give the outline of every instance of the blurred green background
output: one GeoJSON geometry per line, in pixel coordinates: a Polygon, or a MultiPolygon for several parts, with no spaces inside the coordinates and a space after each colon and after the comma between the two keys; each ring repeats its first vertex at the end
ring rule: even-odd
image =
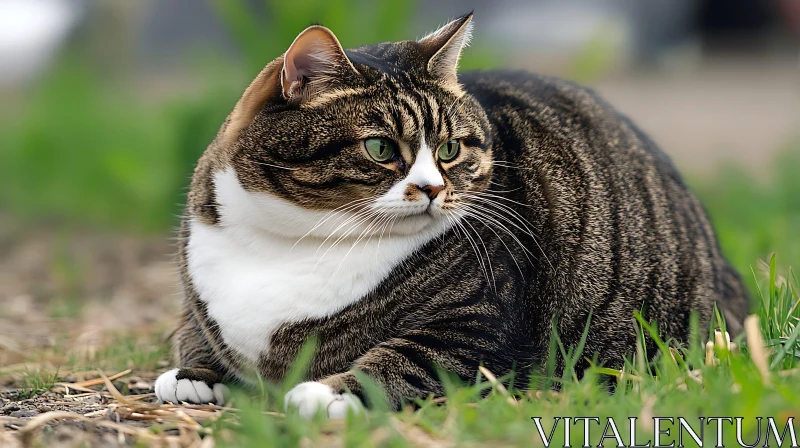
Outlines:
{"type": "MultiPolygon", "coordinates": [[[[318,22],[334,30],[344,47],[421,37],[452,18],[475,9],[475,33],[462,61],[461,70],[499,68],[524,69],[565,77],[588,85],[635,122],[671,156],[711,216],[724,250],[760,302],[759,314],[765,340],[775,354],[772,369],[797,368],[798,281],[790,267],[800,264],[800,0],[389,0],[0,0],[0,409],[13,417],[19,399],[67,399],[50,391],[55,382],[96,378],[95,367],[109,373],[133,368],[132,374],[116,381],[123,393],[148,390],[159,373],[172,366],[168,338],[177,321],[181,298],[175,259],[174,234],[194,164],[250,81],[270,61],[280,55],[306,26],[318,22]],[[771,282],[766,262],[774,252],[778,264],[771,282]]],[[[428,406],[391,417],[392,432],[388,432],[389,416],[377,411],[362,421],[351,420],[344,431],[346,443],[367,445],[396,431],[431,441],[491,440],[508,445],[534,439],[529,415],[721,415],[794,415],[788,406],[798,394],[776,370],[772,389],[743,355],[704,371],[703,388],[697,388],[695,374],[677,378],[676,357],[660,357],[658,378],[650,378],[650,369],[627,369],[633,384],[610,397],[595,381],[565,382],[560,393],[511,406],[501,393],[477,401],[481,386],[448,391],[448,406],[428,406]]],[[[330,442],[328,428],[322,439],[318,423],[263,416],[262,410],[279,408],[280,398],[274,402],[235,402],[249,412],[228,414],[243,425],[236,431],[252,437],[252,445],[330,442]]],[[[146,430],[149,436],[176,432],[171,419],[146,430]]],[[[697,370],[703,353],[693,348],[686,359],[697,370]]],[[[59,428],[48,424],[41,432],[61,442],[59,428]]],[[[107,411],[98,420],[119,418],[116,401],[107,411]]],[[[45,409],[34,401],[34,414],[45,409]]],[[[6,428],[17,429],[5,415],[6,428]]]]}
{"type": "Polygon", "coordinates": [[[461,68],[523,68],[562,76],[590,85],[650,133],[676,161],[711,214],[725,250],[753,288],[757,261],[777,251],[779,266],[797,265],[800,260],[800,150],[798,126],[796,21],[779,10],[781,2],[752,2],[766,13],[752,24],[753,10],[734,17],[716,1],[682,1],[651,7],[623,1],[605,1],[592,4],[506,1],[326,1],[227,0],[154,2],[42,0],[8,1],[0,4],[1,24],[17,24],[21,34],[0,33],[0,56],[5,67],[22,67],[26,55],[41,51],[43,60],[29,70],[8,71],[0,89],[0,261],[0,317],[4,301],[11,304],[5,316],[14,316],[22,297],[44,306],[50,316],[75,315],[86,297],[112,302],[122,296],[154,304],[177,303],[169,280],[151,281],[152,290],[141,292],[153,272],[169,265],[172,247],[163,243],[177,223],[193,166],[248,83],[264,65],[282,53],[302,29],[315,21],[331,28],[346,48],[380,41],[418,38],[455,16],[475,8],[476,27],[472,46],[466,51],[461,68]],[[60,26],[36,22],[46,8],[59,8],[65,16],[60,26]],[[18,39],[47,40],[34,34],[38,25],[50,31],[50,45],[21,47],[18,39]],[[32,3],[42,10],[26,11],[32,3]]]}

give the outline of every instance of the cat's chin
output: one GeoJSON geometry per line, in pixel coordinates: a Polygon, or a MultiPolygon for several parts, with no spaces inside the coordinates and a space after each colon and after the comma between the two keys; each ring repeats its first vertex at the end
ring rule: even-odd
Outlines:
{"type": "Polygon", "coordinates": [[[409,236],[416,235],[437,229],[444,225],[443,220],[429,213],[419,213],[396,218],[391,227],[391,234],[397,236],[409,236]]]}

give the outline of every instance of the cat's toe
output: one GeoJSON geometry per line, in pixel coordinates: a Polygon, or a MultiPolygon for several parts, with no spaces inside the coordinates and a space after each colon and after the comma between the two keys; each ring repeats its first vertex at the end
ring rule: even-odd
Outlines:
{"type": "Polygon", "coordinates": [[[176,394],[177,390],[177,383],[178,381],[176,376],[179,370],[177,368],[168,371],[160,375],[156,381],[154,387],[155,394],[159,401],[164,402],[170,401],[168,402],[178,403],[176,394]]]}
{"type": "Polygon", "coordinates": [[[349,394],[336,394],[331,387],[319,382],[305,382],[296,386],[286,394],[284,404],[286,409],[296,409],[300,416],[307,418],[312,418],[317,412],[321,410],[331,419],[340,419],[345,418],[349,409],[352,409],[354,413],[358,413],[361,407],[361,402],[355,395],[349,394]]]}
{"type": "Polygon", "coordinates": [[[171,402],[177,404],[184,402],[196,404],[203,404],[212,403],[222,405],[225,401],[225,397],[227,393],[227,389],[223,384],[219,383],[209,384],[205,381],[186,378],[181,369],[173,369],[160,375],[155,384],[154,388],[157,398],[162,402],[171,402]]]}

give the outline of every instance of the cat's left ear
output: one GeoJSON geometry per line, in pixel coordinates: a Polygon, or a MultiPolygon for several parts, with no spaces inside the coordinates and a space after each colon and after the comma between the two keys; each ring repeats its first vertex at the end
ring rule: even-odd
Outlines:
{"type": "Polygon", "coordinates": [[[457,70],[458,62],[463,50],[469,43],[473,28],[472,20],[473,14],[469,13],[450,22],[434,32],[429,34],[418,41],[419,48],[423,55],[428,59],[427,66],[428,71],[442,81],[444,85],[455,87],[458,91],[457,70]]]}

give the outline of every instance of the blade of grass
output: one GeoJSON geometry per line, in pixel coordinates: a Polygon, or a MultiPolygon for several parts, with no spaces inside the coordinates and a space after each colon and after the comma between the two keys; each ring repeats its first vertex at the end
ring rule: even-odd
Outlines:
{"type": "MultiPolygon", "coordinates": [[[[646,322],[642,314],[637,311],[633,314],[643,329],[647,330],[647,331],[657,346],[663,358],[668,359],[669,357],[669,348],[663,341],[659,334],[658,330],[650,324],[646,322]]],[[[677,365],[674,361],[670,363],[669,361],[665,362],[673,373],[679,374],[679,369],[677,365]]]]}
{"type": "Polygon", "coordinates": [[[794,353],[794,347],[795,343],[800,335],[800,325],[796,325],[793,331],[790,335],[782,345],[780,350],[776,354],[770,366],[771,369],[776,369],[780,365],[787,353],[791,352],[794,353]]]}

